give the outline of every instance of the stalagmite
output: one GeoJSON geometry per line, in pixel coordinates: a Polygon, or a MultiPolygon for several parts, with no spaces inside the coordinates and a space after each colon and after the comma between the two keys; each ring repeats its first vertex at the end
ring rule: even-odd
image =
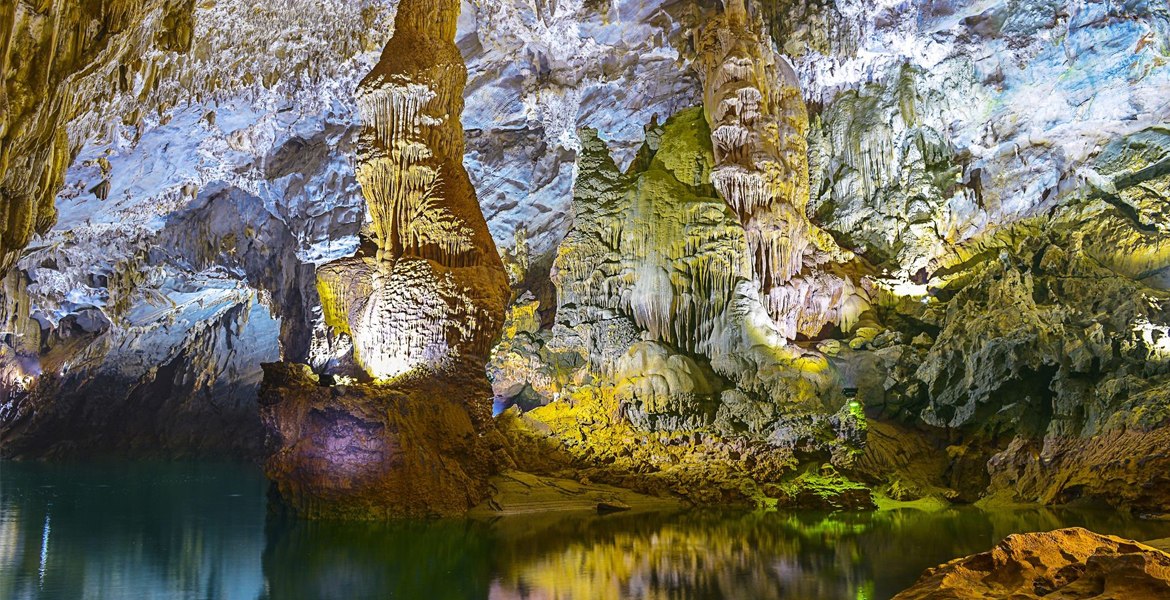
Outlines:
{"type": "Polygon", "coordinates": [[[353,342],[353,359],[373,383],[337,387],[335,392],[317,385],[321,378],[287,363],[268,367],[260,400],[265,421],[280,440],[280,449],[268,460],[268,473],[286,504],[304,516],[360,518],[458,513],[482,498],[491,461],[482,441],[489,427],[491,392],[483,367],[490,345],[502,327],[504,305],[510,294],[507,278],[463,165],[462,92],[466,76],[462,57],[453,42],[460,4],[449,0],[406,0],[399,5],[394,34],[372,72],[362,82],[356,94],[365,128],[359,137],[357,174],[368,209],[369,239],[375,251],[325,264],[318,271],[318,290],[326,323],[353,342]]]}
{"type": "Polygon", "coordinates": [[[377,253],[360,261],[345,258],[322,268],[321,278],[350,282],[321,297],[330,325],[352,336],[358,361],[373,378],[390,379],[417,369],[436,370],[447,360],[466,353],[483,356],[503,321],[502,306],[508,294],[503,268],[462,164],[463,146],[462,129],[457,116],[462,112],[462,90],[466,76],[461,57],[452,42],[458,10],[440,2],[426,2],[421,11],[435,11],[436,21],[411,17],[411,6],[401,9],[394,37],[383,52],[382,59],[361,84],[356,95],[365,128],[359,140],[357,174],[367,203],[369,228],[377,253]]]}

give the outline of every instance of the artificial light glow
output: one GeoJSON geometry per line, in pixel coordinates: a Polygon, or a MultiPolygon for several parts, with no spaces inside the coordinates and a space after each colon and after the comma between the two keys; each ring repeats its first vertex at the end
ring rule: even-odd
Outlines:
{"type": "Polygon", "coordinates": [[[878,279],[875,284],[896,296],[913,298],[928,297],[929,293],[928,285],[915,283],[907,279],[878,279]]]}
{"type": "Polygon", "coordinates": [[[1140,335],[1142,339],[1150,349],[1152,359],[1165,360],[1170,359],[1170,325],[1159,325],[1143,319],[1137,322],[1134,326],[1133,330],[1140,335]]]}

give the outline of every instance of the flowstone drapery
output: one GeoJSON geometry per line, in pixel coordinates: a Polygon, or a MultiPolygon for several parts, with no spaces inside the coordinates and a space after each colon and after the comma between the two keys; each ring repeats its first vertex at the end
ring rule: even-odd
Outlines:
{"type": "Polygon", "coordinates": [[[750,19],[742,0],[726,0],[724,12],[711,17],[695,32],[696,59],[694,65],[702,81],[704,109],[710,125],[716,163],[709,180],[738,217],[745,231],[755,279],[770,314],[789,340],[800,334],[816,337],[827,324],[840,324],[848,328],[867,305],[867,297],[839,267],[854,256],[837,245],[831,236],[811,222],[806,214],[809,198],[809,176],[807,150],[808,117],[796,75],[789,64],[772,50],[770,41],[750,19]]]}

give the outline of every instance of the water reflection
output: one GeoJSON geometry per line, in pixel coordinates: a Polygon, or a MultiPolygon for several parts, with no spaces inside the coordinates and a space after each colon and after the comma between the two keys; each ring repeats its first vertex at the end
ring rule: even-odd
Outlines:
{"type": "Polygon", "coordinates": [[[0,598],[16,600],[50,598],[182,598],[255,599],[264,587],[260,562],[263,545],[264,492],[266,484],[253,467],[228,465],[138,463],[51,464],[0,462],[0,598]]]}
{"type": "Polygon", "coordinates": [[[1170,524],[1139,522],[1109,513],[1038,509],[994,513],[960,507],[931,514],[911,509],[884,512],[827,514],[694,511],[653,515],[615,515],[606,517],[548,518],[544,524],[515,519],[495,523],[492,534],[498,539],[490,598],[601,598],[680,599],[749,598],[805,600],[889,598],[915,581],[925,569],[956,557],[982,551],[1012,533],[1079,525],[1143,540],[1170,532],[1170,524]]]}
{"type": "Polygon", "coordinates": [[[255,468],[230,465],[147,464],[57,465],[0,463],[0,598],[124,598],[301,599],[419,598],[424,599],[709,599],[728,598],[787,599],[884,599],[911,584],[926,567],[988,548],[1007,534],[1076,525],[1138,539],[1170,536],[1170,523],[1137,521],[1110,513],[1039,509],[989,513],[971,509],[951,509],[935,513],[908,510],[874,513],[752,513],[705,511],[598,516],[553,514],[509,518],[492,522],[456,520],[425,523],[373,524],[308,523],[265,516],[265,481],[255,468]]]}

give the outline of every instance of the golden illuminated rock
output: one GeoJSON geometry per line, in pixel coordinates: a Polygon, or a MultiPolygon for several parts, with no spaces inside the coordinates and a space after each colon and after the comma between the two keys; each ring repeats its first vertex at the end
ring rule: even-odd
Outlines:
{"type": "Polygon", "coordinates": [[[484,356],[503,322],[503,306],[509,295],[507,279],[462,162],[463,138],[460,120],[466,74],[461,55],[453,42],[459,7],[443,2],[424,2],[400,6],[394,34],[377,66],[360,84],[357,95],[365,128],[360,137],[357,173],[367,205],[369,232],[377,251],[371,257],[343,259],[319,269],[319,288],[327,323],[352,337],[356,361],[374,378],[392,378],[419,368],[437,369],[453,357],[464,354],[484,356]]]}
{"type": "MultiPolygon", "coordinates": [[[[541,330],[529,295],[513,305],[510,324],[489,366],[498,394],[528,411],[524,414],[571,456],[598,467],[600,477],[627,482],[622,485],[663,486],[700,502],[772,503],[750,481],[779,483],[798,465],[797,453],[845,465],[863,442],[864,418],[841,398],[826,358],[788,343],[767,314],[752,278],[744,227],[708,181],[714,162],[710,132],[698,106],[646,127],[646,141],[629,171],[619,170],[606,145],[592,129],[578,131],[582,144],[574,190],[574,224],[559,248],[550,278],[557,286],[555,325],[541,330]],[[751,466],[733,457],[752,454],[751,466]],[[647,469],[662,472],[653,477],[640,476],[647,469]]],[[[785,503],[807,504],[810,498],[785,495],[785,503]]]]}
{"type": "Polygon", "coordinates": [[[466,76],[462,58],[453,41],[460,4],[451,0],[406,0],[399,5],[394,34],[373,71],[364,79],[357,92],[364,125],[360,138],[357,173],[368,208],[368,232],[374,251],[328,263],[318,269],[317,287],[325,321],[338,335],[351,337],[353,358],[375,382],[329,376],[327,387],[307,366],[282,363],[267,365],[261,396],[261,416],[278,443],[265,468],[285,506],[304,517],[367,519],[456,514],[478,503],[487,494],[487,479],[496,464],[491,449],[491,391],[484,369],[488,351],[504,322],[504,306],[510,295],[507,277],[463,167],[462,90],[466,76]]]}

